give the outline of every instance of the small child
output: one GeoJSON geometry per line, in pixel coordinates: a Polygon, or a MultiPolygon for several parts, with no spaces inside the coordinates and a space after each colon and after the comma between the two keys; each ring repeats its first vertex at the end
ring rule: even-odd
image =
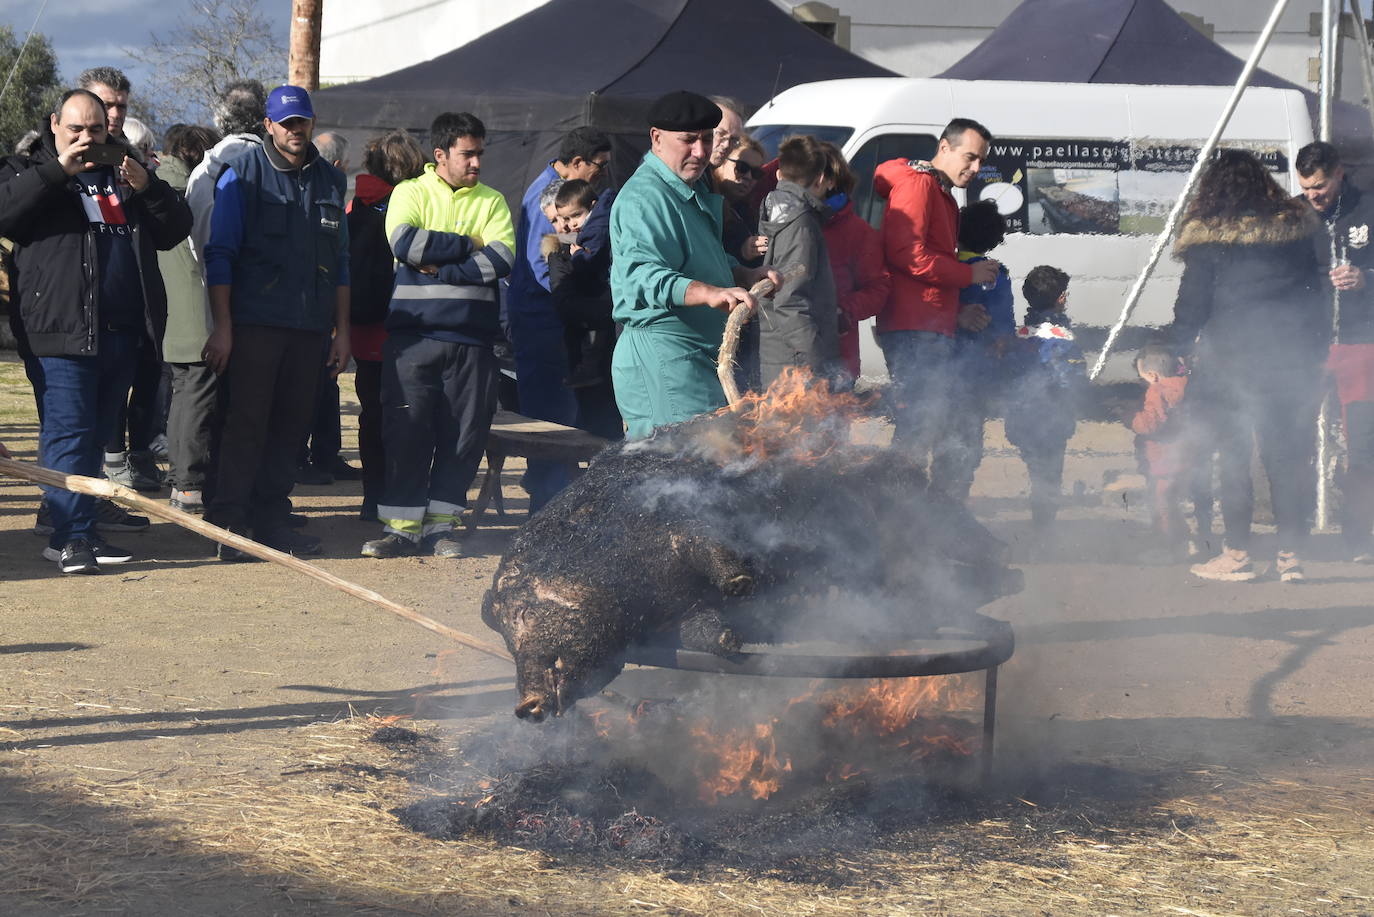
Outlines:
{"type": "MultiPolygon", "coordinates": [[[[1005,267],[1000,267],[996,281],[990,284],[973,284],[960,290],[959,326],[955,338],[955,383],[945,446],[936,458],[936,463],[949,466],[932,474],[950,496],[966,502],[976,471],[984,457],[984,422],[995,408],[993,402],[1003,388],[1004,364],[1002,358],[1016,333],[1012,281],[1005,267]]],[[[985,200],[961,208],[959,224],[959,260],[965,264],[988,260],[987,253],[1005,241],[1006,223],[993,201],[985,200]]]]}
{"type": "Polygon", "coordinates": [[[1017,338],[1023,345],[1018,354],[1021,369],[1006,415],[1005,428],[1008,439],[1019,449],[1029,474],[1032,523],[1040,528],[1054,522],[1060,497],[1066,444],[1074,433],[1081,403],[1087,391],[1085,359],[1074,337],[1066,310],[1069,275],[1058,268],[1042,264],[1029,271],[1021,291],[1027,303],[1024,325],[1017,330],[1017,338]]]}
{"type": "Polygon", "coordinates": [[[555,308],[564,323],[571,370],[564,383],[572,389],[593,387],[609,381],[610,360],[616,337],[615,322],[610,318],[611,304],[609,283],[610,251],[603,233],[590,226],[594,213],[607,214],[613,193],[598,196],[592,185],[584,180],[576,179],[563,182],[554,198],[554,224],[564,236],[576,240],[545,251],[550,273],[550,285],[555,308]]]}
{"type": "Polygon", "coordinates": [[[1142,456],[1151,503],[1152,523],[1170,550],[1187,545],[1188,556],[1198,556],[1202,553],[1201,540],[1210,534],[1211,516],[1210,467],[1200,468],[1192,432],[1188,429],[1185,406],[1185,393],[1188,379],[1177,356],[1162,344],[1149,344],[1136,356],[1135,367],[1140,377],[1148,386],[1141,409],[1132,415],[1127,425],[1136,433],[1137,453],[1142,456]],[[1198,538],[1191,537],[1181,506],[1185,485],[1191,492],[1198,538]]]}
{"type": "Polygon", "coordinates": [[[805,265],[806,275],[788,282],[770,299],[762,300],[758,323],[761,388],[766,389],[788,366],[807,367],[816,378],[828,378],[839,371],[838,299],[823,230],[824,222],[832,213],[822,200],[828,181],[828,159],[819,142],[810,135],[787,137],[778,148],[778,187],[765,197],[758,229],[770,239],[763,263],[765,267],[782,267],[796,262],[805,265]]]}

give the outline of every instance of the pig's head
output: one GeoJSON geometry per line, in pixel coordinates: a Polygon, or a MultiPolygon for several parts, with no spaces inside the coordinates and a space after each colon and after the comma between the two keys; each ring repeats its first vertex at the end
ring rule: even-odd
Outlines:
{"type": "Polygon", "coordinates": [[[572,706],[577,700],[597,693],[618,675],[623,667],[619,662],[611,663],[603,658],[580,658],[572,651],[555,656],[540,654],[517,654],[517,689],[519,700],[515,708],[516,717],[538,722],[550,715],[559,716],[572,706]]]}

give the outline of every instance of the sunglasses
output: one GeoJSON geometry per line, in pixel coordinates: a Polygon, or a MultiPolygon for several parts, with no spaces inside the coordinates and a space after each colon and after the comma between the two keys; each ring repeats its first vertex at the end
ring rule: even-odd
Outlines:
{"type": "Polygon", "coordinates": [[[732,158],[727,161],[735,164],[736,175],[741,179],[756,178],[763,176],[763,171],[761,167],[753,166],[737,158],[732,158]]]}

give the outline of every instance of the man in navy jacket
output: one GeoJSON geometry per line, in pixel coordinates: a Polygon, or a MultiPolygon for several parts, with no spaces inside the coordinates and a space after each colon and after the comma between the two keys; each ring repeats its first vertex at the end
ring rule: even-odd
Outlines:
{"type": "MultiPolygon", "coordinates": [[[[319,540],[291,530],[289,496],[295,482],[296,452],[310,425],[319,375],[318,362],[332,331],[327,360],[336,375],[349,361],[350,299],[347,226],[344,214],[345,176],[321,157],[311,141],[315,117],[306,91],[286,84],[269,92],[266,107],[266,141],[229,160],[218,180],[206,261],[206,280],[215,324],[204,349],[208,365],[223,376],[228,402],[217,465],[217,484],[208,515],[214,522],[276,549],[298,555],[319,553],[319,540]]],[[[218,552],[222,560],[246,560],[248,556],[222,544],[218,552]]]]}

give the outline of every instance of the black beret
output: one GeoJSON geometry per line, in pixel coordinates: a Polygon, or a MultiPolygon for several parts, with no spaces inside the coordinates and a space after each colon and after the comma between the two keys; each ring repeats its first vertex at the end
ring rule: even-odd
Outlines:
{"type": "Polygon", "coordinates": [[[716,127],[722,118],[722,110],[708,98],[686,90],[679,90],[660,97],[654,102],[649,113],[649,126],[669,131],[696,131],[716,127]]]}

